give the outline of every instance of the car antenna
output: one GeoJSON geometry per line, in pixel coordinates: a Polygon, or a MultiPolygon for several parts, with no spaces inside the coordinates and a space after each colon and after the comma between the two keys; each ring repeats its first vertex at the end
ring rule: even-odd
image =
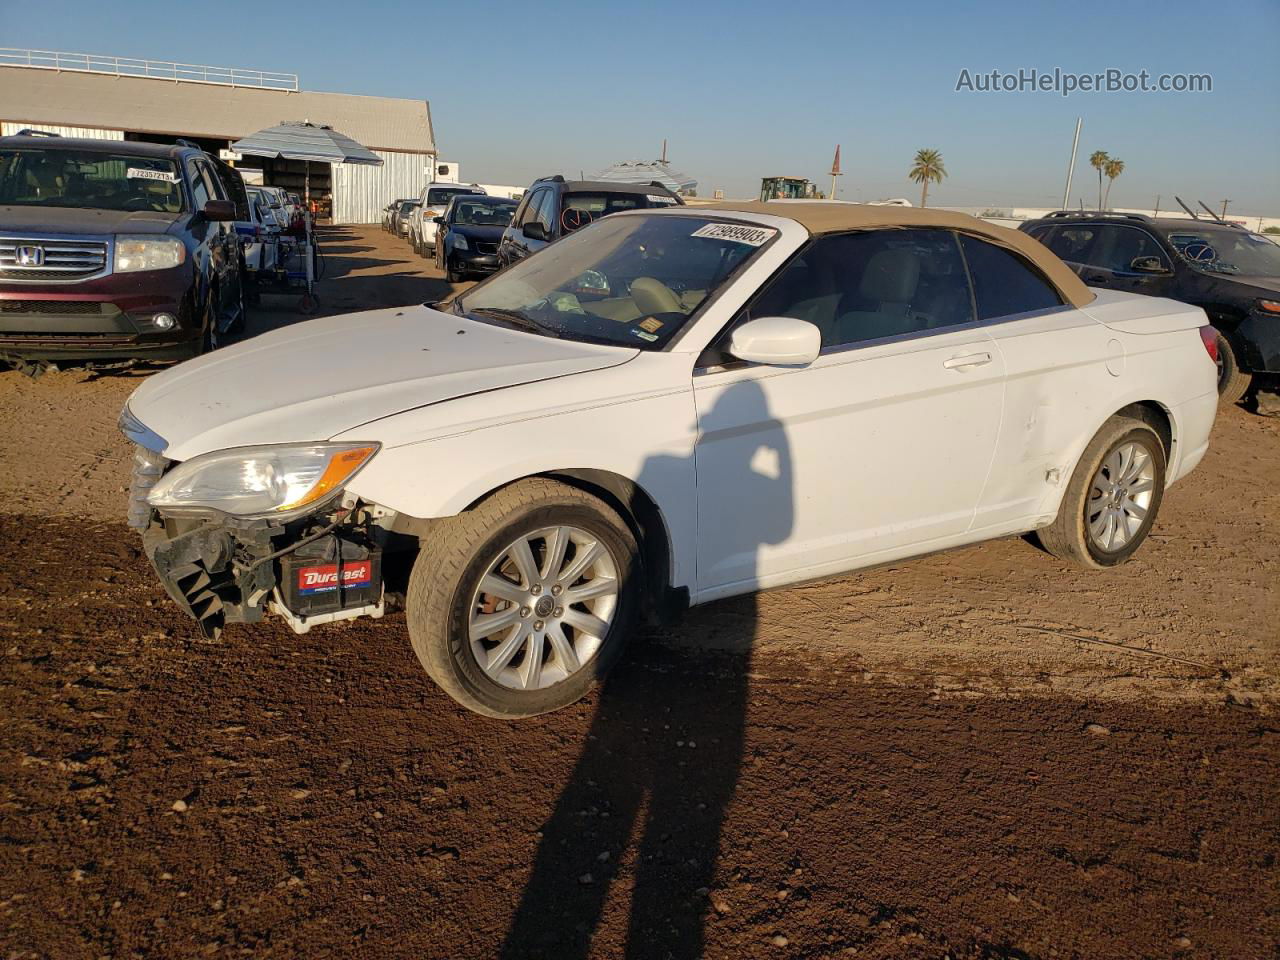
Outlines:
{"type": "Polygon", "coordinates": [[[1225,223],[1225,221],[1210,208],[1201,201],[1197,201],[1204,210],[1209,213],[1212,218],[1220,223],[1225,223]]]}
{"type": "Polygon", "coordinates": [[[1177,202],[1191,218],[1196,220],[1200,219],[1198,215],[1181,200],[1182,199],[1175,194],[1175,199],[1177,202]]]}

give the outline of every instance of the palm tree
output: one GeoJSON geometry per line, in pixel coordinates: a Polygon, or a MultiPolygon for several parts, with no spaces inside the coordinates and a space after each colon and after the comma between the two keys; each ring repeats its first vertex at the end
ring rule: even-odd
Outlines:
{"type": "Polygon", "coordinates": [[[1089,164],[1097,170],[1099,183],[1098,206],[1099,211],[1103,208],[1103,189],[1102,185],[1103,169],[1109,160],[1109,156],[1107,152],[1102,150],[1096,150],[1090,157],[1089,164]]]}
{"type": "Polygon", "coordinates": [[[909,172],[909,179],[916,183],[922,184],[921,207],[925,207],[927,203],[927,190],[930,182],[940,183],[947,174],[940,151],[933,149],[922,149],[917,151],[913,165],[909,172]]]}
{"type": "Polygon", "coordinates": [[[1117,177],[1121,175],[1125,166],[1124,161],[1117,158],[1109,158],[1105,164],[1103,169],[1108,180],[1106,191],[1104,196],[1103,209],[1107,209],[1109,202],[1109,195],[1112,184],[1117,177]]]}

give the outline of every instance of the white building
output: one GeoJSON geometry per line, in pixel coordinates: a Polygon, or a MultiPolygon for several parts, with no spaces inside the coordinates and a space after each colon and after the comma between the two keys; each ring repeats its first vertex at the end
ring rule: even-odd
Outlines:
{"type": "MultiPolygon", "coordinates": [[[[418,196],[438,159],[427,101],[298,90],[296,75],[88,55],[0,49],[0,135],[11,135],[27,127],[68,136],[165,142],[183,137],[216,154],[236,140],[288,120],[306,120],[331,127],[376,152],[385,162],[380,166],[310,164],[311,194],[328,207],[334,223],[376,223],[384,206],[396,198],[418,196]]],[[[304,164],[245,156],[236,166],[261,169],[264,182],[302,193],[304,164]]]]}

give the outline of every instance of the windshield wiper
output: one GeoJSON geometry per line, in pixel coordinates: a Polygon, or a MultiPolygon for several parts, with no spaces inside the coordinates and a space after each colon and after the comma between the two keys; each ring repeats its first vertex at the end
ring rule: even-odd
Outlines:
{"type": "Polygon", "coordinates": [[[515,328],[559,339],[561,332],[557,329],[541,323],[516,310],[484,307],[466,311],[467,314],[499,320],[515,328]]]}

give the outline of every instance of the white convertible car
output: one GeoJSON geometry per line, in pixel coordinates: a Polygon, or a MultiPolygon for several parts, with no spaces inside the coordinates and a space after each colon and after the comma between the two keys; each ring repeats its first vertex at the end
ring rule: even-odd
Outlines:
{"type": "Polygon", "coordinates": [[[1201,309],[1162,299],[1090,289],[1031,237],[961,215],[922,209],[814,203],[745,204],[620,212],[584,229],[438,307],[415,306],[309,321],[194,360],[151,378],[128,401],[121,427],[138,446],[129,514],[168,593],[208,632],[275,613],[299,630],[405,603],[410,640],[429,674],[464,706],[495,717],[529,716],[574,702],[608,670],[641,617],[665,617],[683,606],[1030,530],[1053,555],[1096,568],[1124,562],[1148,535],[1166,489],[1204,457],[1217,406],[1214,336],[1201,309]]]}

